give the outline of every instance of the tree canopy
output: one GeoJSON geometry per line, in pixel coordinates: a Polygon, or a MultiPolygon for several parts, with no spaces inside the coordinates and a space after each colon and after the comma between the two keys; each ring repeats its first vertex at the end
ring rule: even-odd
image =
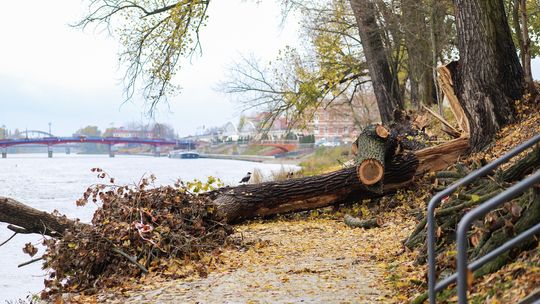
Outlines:
{"type": "Polygon", "coordinates": [[[132,98],[139,88],[138,83],[142,82],[142,94],[146,101],[150,103],[150,108],[154,109],[157,104],[179,89],[178,85],[171,82],[180,66],[180,58],[192,55],[200,49],[199,32],[206,22],[209,0],[183,0],[179,1],[145,0],[91,0],[88,5],[89,9],[88,14],[76,25],[82,28],[92,25],[105,28],[117,36],[124,48],[119,55],[119,59],[127,68],[124,80],[125,91],[127,99],[132,98]]]}
{"type": "MultiPolygon", "coordinates": [[[[457,43],[459,39],[454,11],[459,8],[459,2],[424,0],[372,0],[368,1],[344,0],[280,0],[285,13],[298,12],[301,17],[303,44],[300,48],[286,47],[270,65],[251,58],[243,58],[233,65],[230,77],[224,81],[224,91],[238,95],[245,109],[256,107],[272,112],[270,123],[277,117],[285,115],[293,121],[305,122],[317,107],[328,107],[337,98],[353,100],[359,91],[373,91],[383,123],[392,122],[394,111],[406,108],[420,109],[422,105],[438,104],[442,113],[442,98],[436,82],[436,67],[456,58],[460,50],[457,43]]],[[[125,90],[128,100],[140,90],[151,109],[179,90],[179,84],[174,82],[174,76],[181,67],[181,60],[201,50],[199,33],[206,22],[210,1],[192,0],[172,1],[142,0],[92,0],[86,17],[77,24],[83,28],[91,25],[102,26],[118,37],[124,47],[119,60],[126,65],[125,90]]],[[[506,12],[500,0],[482,1],[502,8],[495,13],[504,15],[504,28],[510,28],[519,50],[526,80],[531,84],[530,57],[537,53],[538,26],[536,1],[506,0],[506,12]]],[[[528,90],[535,91],[534,86],[530,85],[528,90]]]]}

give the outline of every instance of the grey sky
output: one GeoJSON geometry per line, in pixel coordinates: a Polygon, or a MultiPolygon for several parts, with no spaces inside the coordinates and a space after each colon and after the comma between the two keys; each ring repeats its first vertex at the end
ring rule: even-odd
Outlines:
{"type": "MultiPolygon", "coordinates": [[[[67,26],[77,21],[87,8],[84,1],[62,0],[29,0],[25,1],[4,1],[0,13],[1,45],[0,52],[0,124],[10,128],[47,130],[48,122],[52,122],[53,133],[57,135],[68,135],[85,125],[96,125],[103,130],[112,124],[119,126],[130,121],[148,121],[140,114],[144,112],[143,102],[137,98],[133,103],[123,104],[121,80],[122,74],[117,63],[118,44],[114,38],[88,30],[84,32],[67,26]]],[[[252,54],[265,60],[275,59],[278,50],[288,44],[296,45],[298,25],[294,19],[284,28],[279,27],[281,19],[279,4],[271,0],[261,2],[240,0],[213,0],[210,6],[208,26],[201,31],[203,55],[190,61],[185,60],[177,79],[183,88],[182,93],[170,100],[169,107],[162,105],[157,113],[157,121],[171,123],[180,135],[194,134],[199,126],[218,126],[230,121],[236,122],[240,113],[238,104],[230,101],[231,97],[213,90],[226,74],[226,67],[242,54],[246,56],[252,54]]],[[[533,74],[538,80],[540,68],[539,60],[533,60],[533,74]]]]}
{"type": "MultiPolygon", "coordinates": [[[[87,8],[84,1],[62,0],[47,1],[29,0],[24,2],[14,1],[5,1],[0,12],[0,22],[2,45],[0,49],[0,125],[4,124],[10,129],[32,129],[47,130],[48,122],[52,122],[53,133],[57,135],[68,135],[85,125],[96,125],[103,130],[112,124],[119,126],[130,121],[148,120],[141,115],[144,107],[142,100],[137,99],[132,103],[123,104],[121,79],[122,75],[117,63],[117,54],[120,47],[114,38],[89,30],[83,31],[67,26],[78,20],[87,8]]],[[[182,93],[172,98],[168,106],[162,105],[157,113],[157,120],[172,124],[180,135],[193,134],[199,126],[219,126],[230,120],[237,121],[240,112],[238,105],[230,101],[231,97],[213,90],[226,74],[226,67],[241,55],[253,54],[260,59],[271,60],[276,56],[278,50],[288,44],[296,44],[297,22],[291,22],[284,28],[280,28],[280,6],[272,1],[263,1],[259,5],[253,1],[231,0],[213,0],[210,6],[208,26],[203,29],[201,35],[203,50],[202,56],[184,61],[177,81],[183,88],[182,93]]]]}

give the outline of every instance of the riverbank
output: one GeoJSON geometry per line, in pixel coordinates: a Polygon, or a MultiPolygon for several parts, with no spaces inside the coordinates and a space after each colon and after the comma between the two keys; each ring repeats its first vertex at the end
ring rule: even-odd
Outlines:
{"type": "Polygon", "coordinates": [[[307,156],[300,157],[296,158],[276,158],[272,156],[250,155],[236,155],[214,154],[200,154],[200,158],[218,159],[246,161],[273,164],[295,165],[299,165],[307,156]]]}
{"type": "MultiPolygon", "coordinates": [[[[15,198],[32,207],[49,212],[56,210],[70,218],[78,218],[87,224],[91,219],[98,204],[89,204],[84,207],[78,207],[75,203],[89,186],[104,181],[96,178],[96,172],[91,172],[90,168],[100,168],[115,179],[116,184],[133,185],[139,183],[142,177],[156,176],[155,186],[174,184],[179,178],[186,182],[196,179],[206,181],[209,176],[218,177],[227,185],[237,185],[239,180],[248,172],[259,171],[266,177],[285,168],[289,170],[287,165],[211,159],[174,159],[132,155],[120,155],[112,159],[105,155],[96,155],[58,154],[49,159],[46,154],[15,154],[5,159],[0,159],[0,163],[4,171],[0,176],[0,181],[3,186],[0,190],[0,196],[15,198]]],[[[22,253],[21,249],[29,242],[39,250],[34,258],[42,255],[45,249],[41,244],[43,239],[41,235],[33,234],[19,234],[0,248],[1,255],[0,266],[4,273],[0,277],[0,302],[11,301],[15,302],[30,293],[37,293],[44,288],[43,279],[45,272],[41,269],[42,263],[38,262],[18,269],[17,265],[29,261],[30,257],[22,253]]],[[[0,242],[7,240],[12,234],[5,223],[0,223],[0,242]]]]}

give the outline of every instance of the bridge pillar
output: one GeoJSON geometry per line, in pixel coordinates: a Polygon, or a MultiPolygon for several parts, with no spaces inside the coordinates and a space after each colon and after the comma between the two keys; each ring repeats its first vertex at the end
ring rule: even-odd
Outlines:
{"type": "Polygon", "coordinates": [[[109,157],[111,158],[115,157],[114,150],[113,151],[112,146],[114,145],[110,144],[108,146],[109,153],[109,157]]]}
{"type": "Polygon", "coordinates": [[[70,147],[66,147],[65,150],[65,152],[68,156],[70,153],[70,147]]]}
{"type": "Polygon", "coordinates": [[[154,147],[153,145],[153,150],[155,158],[156,157],[160,157],[161,151],[160,146],[155,145],[154,147]]]}
{"type": "Polygon", "coordinates": [[[52,158],[53,157],[53,153],[52,146],[48,145],[50,146],[46,146],[48,147],[48,158],[52,158]]]}
{"type": "Polygon", "coordinates": [[[1,155],[2,153],[2,158],[7,158],[7,148],[2,148],[2,152],[1,155]]]}

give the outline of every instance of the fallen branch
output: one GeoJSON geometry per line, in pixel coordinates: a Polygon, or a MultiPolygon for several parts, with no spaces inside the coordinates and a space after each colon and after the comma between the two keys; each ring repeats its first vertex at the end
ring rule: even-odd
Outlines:
{"type": "Polygon", "coordinates": [[[442,130],[444,131],[451,136],[455,138],[457,138],[461,136],[461,132],[454,127],[445,119],[441,116],[424,105],[421,106],[433,116],[446,126],[450,130],[442,130]]]}
{"type": "Polygon", "coordinates": [[[350,215],[346,214],[344,217],[344,222],[347,226],[355,228],[361,228],[368,229],[378,227],[380,227],[381,224],[379,219],[375,218],[364,220],[354,217],[350,215]]]}
{"type": "Polygon", "coordinates": [[[8,242],[18,234],[18,232],[14,232],[14,234],[5,241],[0,244],[0,247],[7,243],[8,242]]]}
{"type": "Polygon", "coordinates": [[[138,267],[142,272],[146,274],[148,272],[147,268],[142,265],[138,262],[137,262],[136,258],[127,254],[119,249],[115,248],[110,249],[115,253],[119,254],[127,259],[132,263],[138,267]]]}
{"type": "Polygon", "coordinates": [[[33,263],[44,259],[44,258],[42,255],[41,257],[33,259],[29,261],[22,263],[18,265],[18,268],[25,266],[26,266],[33,263]]]}
{"type": "Polygon", "coordinates": [[[24,228],[13,225],[12,226],[11,224],[7,226],[8,229],[16,233],[25,234],[29,234],[34,233],[24,228]]]}
{"type": "Polygon", "coordinates": [[[0,222],[12,224],[9,228],[11,230],[20,233],[34,233],[57,237],[63,233],[65,229],[75,224],[77,221],[71,220],[64,216],[58,216],[47,212],[41,211],[21,203],[13,199],[0,196],[0,222]]]}

